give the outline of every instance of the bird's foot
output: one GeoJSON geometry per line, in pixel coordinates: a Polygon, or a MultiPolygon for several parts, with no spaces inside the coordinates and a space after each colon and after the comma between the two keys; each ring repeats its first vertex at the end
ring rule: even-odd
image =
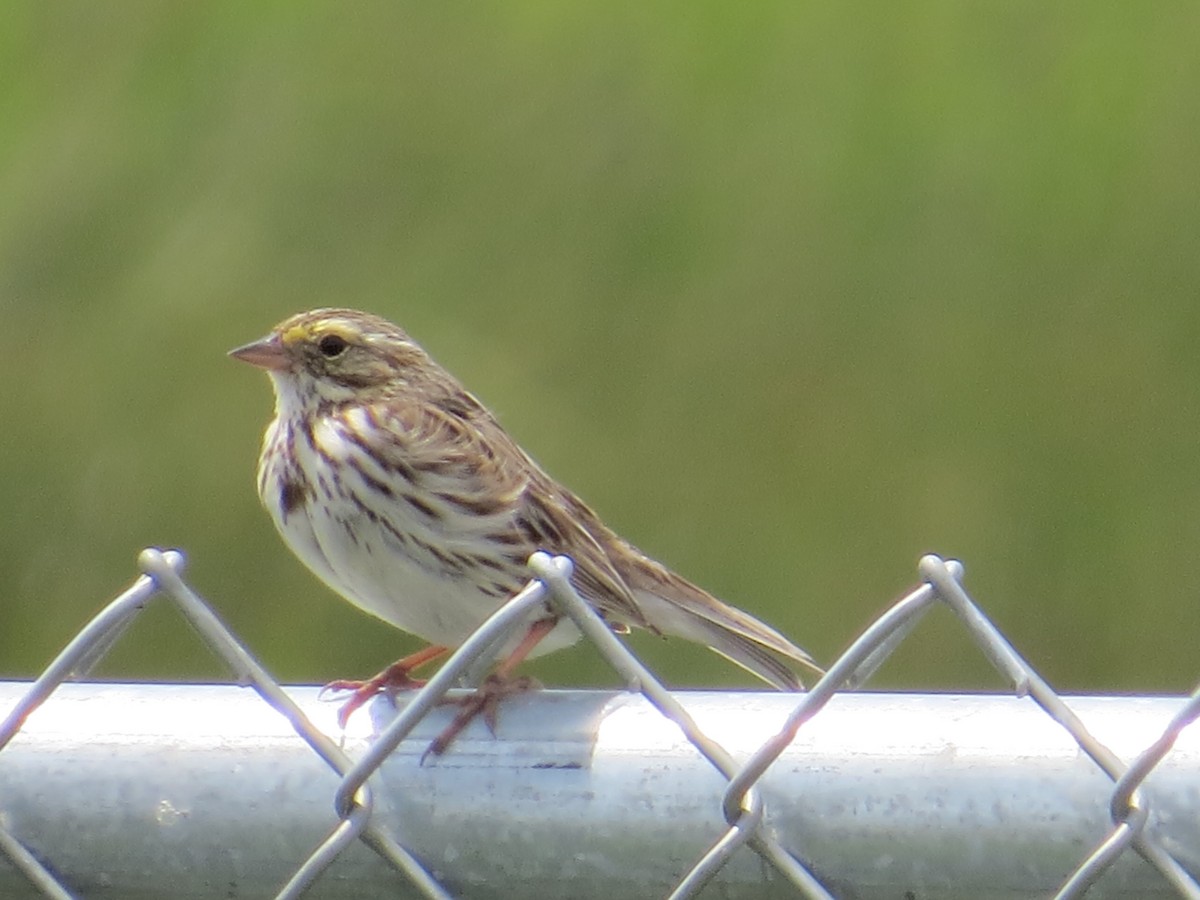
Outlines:
{"type": "Polygon", "coordinates": [[[364,681],[350,680],[335,680],[325,685],[318,696],[324,700],[331,693],[351,692],[351,696],[344,702],[337,715],[338,724],[344,731],[351,715],[378,694],[385,693],[392,695],[400,691],[420,688],[426,684],[426,680],[411,677],[412,670],[444,654],[447,648],[437,646],[431,646],[395,662],[371,678],[364,681]]]}
{"type": "Polygon", "coordinates": [[[430,744],[421,757],[422,764],[430,754],[440,756],[475,717],[481,715],[490,732],[495,736],[499,703],[505,697],[542,688],[541,683],[529,676],[519,676],[515,677],[492,674],[480,684],[476,690],[461,698],[444,700],[443,704],[453,704],[460,708],[452,721],[430,744]]]}
{"type": "Polygon", "coordinates": [[[426,680],[411,677],[405,669],[394,669],[396,663],[369,679],[360,681],[354,680],[337,680],[330,682],[323,687],[319,696],[323,698],[332,693],[351,692],[349,697],[338,710],[337,719],[340,728],[344,730],[352,714],[380,693],[394,694],[400,691],[420,688],[425,684],[426,680]]]}

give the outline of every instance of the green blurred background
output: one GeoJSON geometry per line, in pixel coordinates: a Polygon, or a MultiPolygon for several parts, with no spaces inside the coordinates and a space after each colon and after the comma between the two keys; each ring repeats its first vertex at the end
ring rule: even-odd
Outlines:
{"type": "MultiPolygon", "coordinates": [[[[341,603],[291,558],[258,505],[253,484],[259,440],[272,406],[267,379],[223,355],[297,310],[351,304],[396,319],[493,408],[525,447],[631,540],[724,597],[765,617],[827,662],[916,578],[916,560],[930,550],[966,560],[969,588],[1017,646],[1058,688],[1182,692],[1199,676],[1200,550],[1200,13],[1193,5],[879,4],[547,2],[344,5],[132,2],[12,3],[0,15],[0,303],[4,309],[0,676],[31,677],[132,576],[143,545],[184,547],[192,582],[278,677],[309,682],[369,674],[417,643],[341,603]]],[[[878,677],[875,685],[916,688],[1001,688],[947,612],[935,614],[878,677]]],[[[100,671],[107,677],[209,680],[225,673],[169,607],[153,607],[100,671]]],[[[640,637],[636,648],[675,685],[750,685],[754,680],[702,649],[640,637]]],[[[577,647],[529,667],[550,685],[614,684],[593,650],[577,647]]]]}

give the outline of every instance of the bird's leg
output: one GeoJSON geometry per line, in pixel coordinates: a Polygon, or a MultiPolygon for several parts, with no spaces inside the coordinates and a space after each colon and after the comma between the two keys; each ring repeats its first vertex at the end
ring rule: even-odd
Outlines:
{"type": "Polygon", "coordinates": [[[422,755],[421,762],[430,754],[441,755],[468,724],[478,715],[482,716],[490,731],[494,734],[499,703],[504,697],[541,687],[536,680],[528,676],[513,677],[512,672],[554,628],[558,623],[558,618],[545,618],[534,622],[517,646],[478,687],[475,691],[460,700],[452,701],[461,708],[446,729],[436,737],[422,755]]]}
{"type": "Polygon", "coordinates": [[[425,684],[425,680],[411,677],[412,671],[446,654],[450,648],[439,645],[430,645],[393,663],[371,678],[364,681],[346,680],[335,680],[325,685],[320,693],[348,691],[353,693],[339,710],[337,716],[339,726],[344,730],[351,715],[376,695],[383,692],[393,693],[402,690],[419,688],[425,684]]]}

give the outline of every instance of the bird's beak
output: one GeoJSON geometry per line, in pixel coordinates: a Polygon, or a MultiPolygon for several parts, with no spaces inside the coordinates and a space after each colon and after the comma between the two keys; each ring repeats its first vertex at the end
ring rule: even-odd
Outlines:
{"type": "Polygon", "coordinates": [[[266,370],[277,371],[285,369],[289,366],[289,361],[278,334],[273,334],[259,340],[229,351],[229,356],[266,370]]]}

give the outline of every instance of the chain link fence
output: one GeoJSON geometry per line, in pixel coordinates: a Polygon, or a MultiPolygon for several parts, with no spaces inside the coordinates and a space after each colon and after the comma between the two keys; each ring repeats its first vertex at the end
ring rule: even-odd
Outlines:
{"type": "MultiPolygon", "coordinates": [[[[936,603],[949,607],[987,658],[1012,685],[1024,715],[1036,708],[1055,735],[1069,735],[1070,758],[1064,763],[1076,773],[1080,760],[1090,776],[1067,806],[1090,807],[1102,799],[1108,813],[1108,826],[1074,822],[1071,809],[1053,810],[1044,818],[1059,825],[1060,833],[1040,841],[1071,860],[1061,871],[1056,891],[1039,893],[1028,877],[1022,889],[1020,875],[1033,865],[999,835],[977,834],[978,859],[955,861],[1014,874],[1011,883],[995,884],[994,896],[1156,896],[1200,897],[1199,871],[1200,750],[1180,762],[1185,778],[1166,763],[1183,731],[1200,715],[1200,689],[1188,698],[1157,703],[1155,715],[1169,702],[1169,723],[1148,733],[1129,714],[1125,699],[1108,705],[1061,697],[1029,666],[963,590],[961,565],[928,555],[919,564],[922,584],[872,623],[808,693],[800,695],[727,694],[710,697],[670,693],[572,589],[571,561],[536,553],[529,563],[533,580],[464,643],[422,689],[406,696],[395,714],[375,704],[377,731],[347,748],[313,723],[312,704],[296,700],[304,691],[283,690],[181,577],[183,555],[146,549],[139,558],[142,576],[87,624],[32,685],[21,686],[10,713],[0,726],[0,858],[38,895],[57,898],[75,897],[68,886],[88,883],[98,896],[126,896],[108,876],[86,878],[56,860],[75,857],[66,850],[79,840],[63,833],[57,858],[54,838],[22,834],[25,806],[67,788],[71,775],[39,775],[57,783],[31,784],[6,779],[6,758],[15,760],[25,722],[64,682],[84,675],[114,643],[137,613],[156,597],[168,597],[232,671],[239,685],[250,687],[281,716],[335,778],[330,791],[334,814],[328,833],[308,852],[289,856],[287,803],[277,796],[271,828],[277,831],[273,854],[289,872],[275,894],[279,899],[330,893],[348,877],[347,868],[379,865],[358,855],[363,844],[399,876],[382,890],[422,898],[505,896],[471,880],[469,860],[442,857],[432,862],[428,846],[416,853],[414,834],[437,831],[437,799],[470,782],[461,766],[477,766],[496,785],[515,764],[501,754],[455,763],[456,745],[445,758],[427,761],[408,747],[420,737],[417,726],[446,712],[438,706],[461,679],[479,669],[491,646],[519,627],[534,607],[549,602],[572,618],[632,692],[682,733],[691,758],[718,775],[725,787],[706,801],[703,787],[697,804],[709,803],[723,824],[704,850],[677,868],[668,896],[681,899],[702,896],[755,896],[754,885],[770,889],[770,895],[810,898],[897,896],[909,898],[965,895],[952,884],[936,883],[948,870],[914,875],[911,887],[897,895],[894,883],[882,891],[832,875],[831,847],[869,857],[877,869],[904,849],[902,838],[882,847],[856,833],[821,834],[826,815],[819,802],[846,804],[853,791],[828,801],[821,792],[821,763],[798,747],[816,717],[829,720],[838,713],[830,701],[856,699],[857,718],[879,714],[881,699],[902,695],[848,695],[845,691],[860,686],[936,603]],[[421,791],[412,775],[428,771],[457,772],[453,779],[423,782],[432,797],[425,821],[401,822],[395,793],[421,791]],[[1131,754],[1122,743],[1124,758],[1095,736],[1084,715],[1095,725],[1098,721],[1150,739],[1131,754]],[[805,791],[811,793],[801,822],[775,813],[805,791]],[[777,732],[746,742],[769,714],[783,718],[777,732]],[[387,762],[406,754],[409,762],[403,786],[387,762]],[[710,714],[714,705],[735,721],[735,730],[718,728],[710,714]],[[1129,865],[1134,857],[1144,861],[1131,876],[1129,865]],[[752,892],[738,894],[749,879],[752,892]]],[[[549,779],[588,769],[589,753],[597,753],[598,720],[611,719],[610,694],[570,692],[567,698],[535,695],[520,699],[542,709],[538,725],[559,742],[523,772],[519,791],[529,795],[550,787],[549,779]],[[574,729],[578,747],[562,738],[563,728],[574,729]]],[[[1032,771],[1043,781],[1032,790],[1047,792],[1066,769],[1037,769],[1036,760],[1062,754],[1062,746],[1035,741],[1027,722],[1011,739],[1028,745],[1006,763],[1008,784],[986,802],[1001,806],[1016,780],[1032,771]]],[[[608,841],[618,856],[644,853],[651,842],[636,827],[637,810],[623,809],[613,828],[597,821],[585,844],[564,856],[581,864],[586,854],[604,854],[608,841]]],[[[932,823],[949,836],[955,820],[935,818],[947,803],[943,794],[932,808],[892,803],[889,812],[893,836],[932,823]]],[[[486,823],[497,845],[525,853],[565,851],[551,836],[530,847],[515,841],[512,833],[531,823],[503,820],[504,811],[488,808],[486,823]]],[[[901,718],[867,720],[867,727],[917,728],[919,702],[945,717],[949,706],[935,698],[896,699],[901,718]]],[[[242,779],[255,768],[248,759],[232,768],[223,759],[212,778],[247,794],[242,779]]],[[[875,798],[869,784],[885,780],[888,759],[872,758],[858,794],[875,798]]],[[[1001,707],[983,702],[956,706],[955,716],[988,719],[1001,707]]],[[[918,782],[944,776],[891,762],[913,789],[918,782]]],[[[186,816],[161,797],[154,808],[159,825],[186,816]]],[[[663,827],[685,830],[689,823],[655,821],[654,799],[670,807],[676,798],[660,797],[648,800],[646,817],[663,827]]],[[[197,896],[245,896],[235,884],[190,891],[197,896]]],[[[1010,828],[1033,834],[1033,809],[1020,810],[1010,828]]],[[[163,868],[160,895],[183,895],[171,887],[181,873],[163,868]]],[[[277,764],[300,744],[294,738],[271,745],[277,764]]],[[[83,732],[79,740],[104,727],[78,719],[67,725],[83,732]]],[[[170,752],[171,734],[157,736],[152,753],[170,752]]],[[[565,862],[560,895],[575,895],[565,862]]],[[[619,896],[593,880],[588,887],[599,896],[619,896]]],[[[144,864],[152,869],[164,856],[149,849],[144,864]]],[[[705,780],[689,771],[679,791],[705,780]]],[[[104,702],[112,694],[87,695],[93,707],[104,702]]],[[[841,751],[848,756],[863,752],[852,741],[841,751]]],[[[161,685],[126,689],[140,696],[161,685]]],[[[118,796],[103,800],[114,808],[127,801],[118,796]]],[[[587,804],[569,815],[589,816],[587,804]]],[[[315,776],[305,774],[305,785],[319,785],[315,776]]],[[[966,797],[967,807],[984,795],[966,797]]],[[[174,857],[186,868],[188,855],[174,857]]]]}

